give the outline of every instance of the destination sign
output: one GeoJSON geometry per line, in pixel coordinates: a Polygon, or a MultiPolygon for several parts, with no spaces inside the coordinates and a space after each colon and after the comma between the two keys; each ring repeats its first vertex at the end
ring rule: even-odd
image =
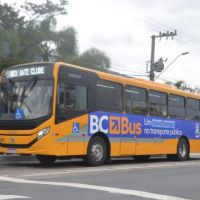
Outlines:
{"type": "Polygon", "coordinates": [[[45,68],[44,66],[42,67],[36,67],[17,69],[10,70],[5,72],[5,76],[8,78],[22,77],[24,76],[39,75],[45,74],[45,68]]]}
{"type": "Polygon", "coordinates": [[[52,72],[52,68],[49,67],[49,65],[30,65],[28,66],[21,66],[12,68],[5,71],[4,76],[6,78],[12,78],[25,77],[29,76],[44,75],[50,75],[52,72]]]}

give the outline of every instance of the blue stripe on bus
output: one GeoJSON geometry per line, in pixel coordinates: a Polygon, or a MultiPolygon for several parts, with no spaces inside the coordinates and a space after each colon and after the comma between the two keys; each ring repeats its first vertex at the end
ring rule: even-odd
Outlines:
{"type": "Polygon", "coordinates": [[[88,135],[91,136],[97,132],[101,132],[105,133],[109,137],[124,137],[129,138],[133,137],[146,138],[178,138],[184,135],[190,138],[195,139],[199,139],[200,135],[200,122],[188,120],[182,120],[167,118],[147,116],[137,115],[122,114],[107,112],[94,112],[89,114],[88,131],[88,135]]]}

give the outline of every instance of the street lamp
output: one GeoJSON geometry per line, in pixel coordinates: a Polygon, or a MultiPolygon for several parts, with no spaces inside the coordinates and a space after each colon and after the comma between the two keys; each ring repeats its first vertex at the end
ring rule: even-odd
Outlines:
{"type": "Polygon", "coordinates": [[[155,79],[155,80],[159,78],[172,64],[181,56],[189,54],[189,52],[184,52],[180,54],[166,67],[155,79]]]}

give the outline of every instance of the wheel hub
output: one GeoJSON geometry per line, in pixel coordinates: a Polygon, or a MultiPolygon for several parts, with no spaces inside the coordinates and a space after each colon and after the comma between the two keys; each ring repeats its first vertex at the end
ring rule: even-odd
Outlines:
{"type": "Polygon", "coordinates": [[[179,147],[179,152],[181,156],[181,157],[185,157],[186,155],[187,150],[186,149],[186,145],[182,143],[179,147]]]}
{"type": "Polygon", "coordinates": [[[92,146],[91,153],[93,158],[97,161],[101,160],[103,156],[103,147],[99,144],[95,144],[92,146]]]}

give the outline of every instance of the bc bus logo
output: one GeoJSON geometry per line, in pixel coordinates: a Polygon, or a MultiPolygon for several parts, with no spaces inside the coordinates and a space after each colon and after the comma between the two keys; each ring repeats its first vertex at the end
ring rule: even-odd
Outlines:
{"type": "Polygon", "coordinates": [[[73,125],[73,131],[72,129],[73,133],[79,133],[80,129],[80,124],[76,122],[74,122],[73,125]]]}
{"type": "Polygon", "coordinates": [[[93,134],[98,132],[102,132],[106,134],[117,135],[140,135],[142,132],[142,124],[139,122],[137,122],[133,121],[133,119],[129,117],[121,115],[122,116],[103,115],[98,116],[100,115],[91,114],[89,118],[89,134],[93,134]]]}

